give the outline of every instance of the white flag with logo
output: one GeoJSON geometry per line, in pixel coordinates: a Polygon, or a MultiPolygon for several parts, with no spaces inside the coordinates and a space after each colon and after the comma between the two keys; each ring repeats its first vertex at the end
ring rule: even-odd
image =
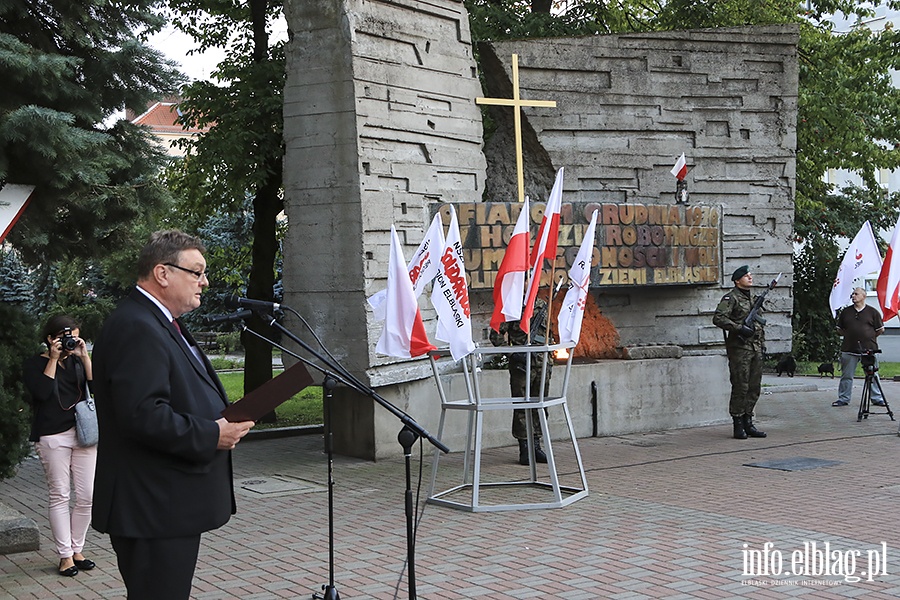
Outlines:
{"type": "Polygon", "coordinates": [[[473,351],[475,347],[472,335],[470,308],[462,245],[456,213],[452,203],[450,206],[451,218],[444,249],[440,257],[440,269],[434,281],[431,299],[438,316],[436,339],[449,343],[453,360],[459,360],[473,351]]]}
{"type": "MultiPolygon", "coordinates": [[[[422,241],[408,264],[409,275],[416,299],[421,295],[426,285],[432,281],[439,271],[439,255],[445,244],[440,214],[436,214],[422,241]]],[[[372,308],[375,320],[381,322],[385,317],[385,308],[384,304],[386,297],[387,289],[378,292],[369,297],[367,301],[372,308]]]]}
{"type": "Polygon", "coordinates": [[[594,210],[590,223],[585,233],[581,246],[572,266],[568,272],[569,280],[569,289],[564,299],[559,313],[558,320],[560,343],[565,344],[578,342],[580,335],[590,280],[590,274],[594,248],[596,223],[599,211],[594,210]]]}
{"type": "Polygon", "coordinates": [[[830,309],[836,314],[839,309],[851,303],[850,295],[854,287],[861,287],[865,277],[871,273],[880,271],[882,264],[881,257],[870,222],[866,221],[850,244],[838,270],[829,299],[830,309]]]}

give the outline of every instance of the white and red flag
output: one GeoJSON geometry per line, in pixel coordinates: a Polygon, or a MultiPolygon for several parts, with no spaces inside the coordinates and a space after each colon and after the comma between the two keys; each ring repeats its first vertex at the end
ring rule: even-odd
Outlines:
{"type": "Polygon", "coordinates": [[[684,180],[686,176],[687,172],[687,168],[685,155],[683,152],[677,160],[671,172],[678,180],[684,180]]]}
{"type": "Polygon", "coordinates": [[[520,327],[524,333],[529,333],[530,325],[530,320],[533,314],[535,300],[540,283],[544,260],[548,259],[552,262],[556,260],[559,223],[560,218],[564,168],[561,167],[557,172],[556,179],[546,206],[536,242],[531,255],[532,270],[520,323],[520,327]]]}
{"type": "Polygon", "coordinates": [[[900,313],[900,217],[893,232],[890,243],[886,253],[876,286],[879,304],[883,315],[883,321],[887,321],[900,313]]]}
{"type": "Polygon", "coordinates": [[[0,184],[0,243],[2,243],[29,203],[31,195],[34,190],[34,186],[15,184],[8,184],[4,185],[0,184]]]}
{"type": "MultiPolygon", "coordinates": [[[[444,246],[444,236],[440,215],[436,214],[425,236],[407,266],[408,273],[417,299],[421,295],[426,285],[432,281],[439,271],[439,255],[444,246]]],[[[384,303],[386,296],[387,290],[382,290],[369,297],[367,301],[372,308],[374,319],[379,322],[385,320],[385,310],[384,303]]]]}
{"type": "Polygon", "coordinates": [[[461,239],[456,213],[452,203],[450,209],[451,217],[445,245],[439,259],[440,269],[434,281],[431,299],[438,316],[436,339],[449,343],[453,360],[459,360],[473,351],[475,347],[472,335],[470,307],[461,239]]]}
{"type": "Polygon", "coordinates": [[[391,243],[387,283],[387,292],[385,300],[385,325],[381,336],[376,345],[376,353],[401,358],[417,357],[435,349],[428,340],[413,287],[403,257],[402,248],[394,226],[391,227],[391,243]]]}
{"type": "Polygon", "coordinates": [[[866,221],[850,244],[838,270],[829,299],[830,309],[836,314],[839,309],[851,303],[850,295],[854,287],[861,287],[856,282],[862,283],[868,274],[881,271],[882,261],[871,225],[866,221]]]}
{"type": "Polygon", "coordinates": [[[589,286],[595,239],[595,233],[598,211],[594,210],[590,223],[586,231],[578,253],[568,273],[569,279],[569,289],[563,301],[558,318],[560,344],[573,343],[577,344],[579,340],[589,286]]]}
{"type": "Polygon", "coordinates": [[[500,265],[495,282],[493,293],[494,308],[490,324],[492,329],[499,332],[499,327],[503,322],[519,320],[521,316],[524,298],[526,273],[531,265],[529,256],[530,242],[530,217],[529,200],[526,196],[511,237],[500,265]]]}

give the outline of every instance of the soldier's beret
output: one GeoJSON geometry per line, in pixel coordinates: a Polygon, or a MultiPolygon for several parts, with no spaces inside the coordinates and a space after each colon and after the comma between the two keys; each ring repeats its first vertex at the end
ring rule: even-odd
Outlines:
{"type": "Polygon", "coordinates": [[[732,281],[737,281],[750,272],[749,265],[743,265],[735,270],[732,275],[731,278],[732,281]]]}

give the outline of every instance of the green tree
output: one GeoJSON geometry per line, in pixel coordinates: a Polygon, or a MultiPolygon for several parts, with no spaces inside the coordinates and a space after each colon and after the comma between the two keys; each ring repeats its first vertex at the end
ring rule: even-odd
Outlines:
{"type": "Polygon", "coordinates": [[[143,107],[149,99],[173,92],[182,79],[173,65],[143,42],[165,22],[155,11],[158,0],[135,0],[111,3],[105,0],[25,2],[16,0],[0,3],[0,77],[4,83],[4,92],[0,98],[0,184],[17,183],[36,185],[29,207],[9,237],[27,264],[34,265],[77,256],[102,256],[131,243],[132,222],[150,219],[169,196],[157,176],[164,155],[149,139],[147,132],[121,119],[109,126],[102,125],[127,106],[143,107]]]}
{"type": "MultiPolygon", "coordinates": [[[[141,108],[151,99],[173,92],[182,80],[174,65],[144,41],[164,24],[158,0],[128,0],[110,3],[106,0],[44,0],[40,2],[12,0],[0,3],[0,79],[5,87],[0,98],[0,187],[12,182],[35,186],[29,205],[7,239],[16,249],[15,255],[29,270],[30,299],[21,303],[21,275],[7,263],[0,272],[0,287],[6,297],[0,308],[3,325],[0,343],[0,477],[9,475],[21,456],[29,413],[24,408],[20,369],[23,358],[35,351],[36,334],[32,320],[44,310],[92,301],[85,284],[93,274],[73,270],[79,266],[96,268],[98,256],[108,260],[140,242],[170,197],[158,176],[164,156],[145,131],[114,116],[128,106],[141,108]]],[[[100,323],[94,311],[84,311],[93,328],[100,323]]]]}
{"type": "MultiPolygon", "coordinates": [[[[210,128],[205,134],[183,142],[187,155],[169,171],[173,187],[197,215],[210,215],[221,210],[235,215],[243,210],[245,195],[252,196],[253,223],[250,270],[246,296],[272,301],[275,282],[275,262],[278,250],[277,219],[283,208],[282,182],[283,142],[282,92],[285,80],[284,41],[271,41],[268,29],[273,20],[282,16],[282,4],[277,1],[260,0],[238,3],[227,0],[171,0],[176,26],[193,37],[200,51],[215,47],[226,49],[227,55],[212,74],[214,81],[198,81],[186,87],[181,107],[184,124],[210,128]]],[[[245,341],[245,392],[251,391],[272,377],[271,349],[266,343],[251,336],[245,341]]],[[[257,318],[250,323],[254,329],[262,329],[263,322],[257,318]]]]}

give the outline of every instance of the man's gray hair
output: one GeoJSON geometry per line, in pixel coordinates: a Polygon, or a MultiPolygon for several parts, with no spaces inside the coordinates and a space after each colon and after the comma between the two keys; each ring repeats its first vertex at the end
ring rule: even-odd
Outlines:
{"type": "Polygon", "coordinates": [[[141,251],[137,263],[137,273],[138,279],[145,279],[149,277],[157,264],[176,263],[182,251],[195,249],[204,254],[206,250],[201,240],[197,237],[175,230],[166,230],[153,233],[148,242],[141,251]]]}

